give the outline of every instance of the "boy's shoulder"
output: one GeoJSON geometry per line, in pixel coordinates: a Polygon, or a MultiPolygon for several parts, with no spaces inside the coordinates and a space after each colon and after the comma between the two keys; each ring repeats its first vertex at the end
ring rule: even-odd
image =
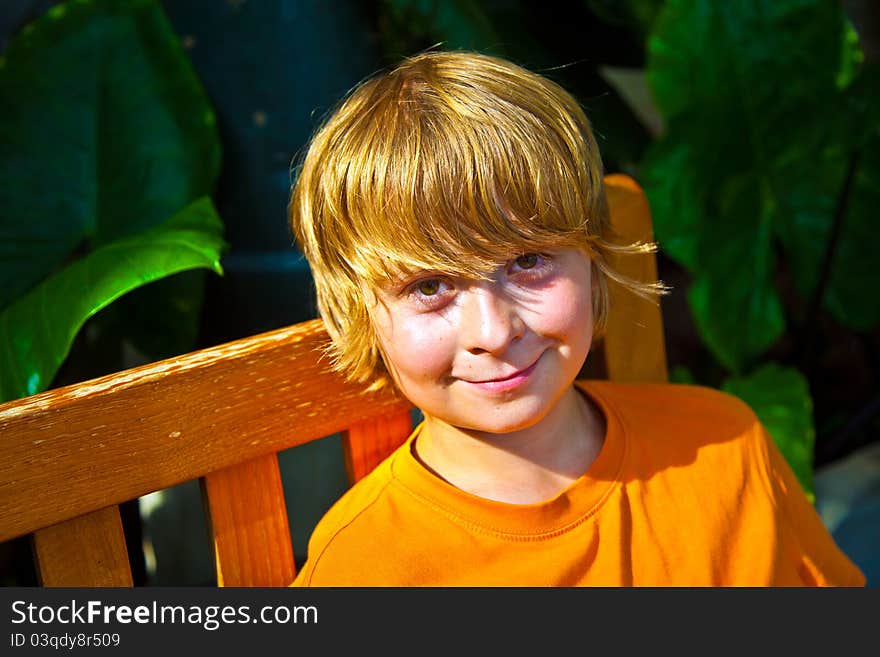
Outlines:
{"type": "Polygon", "coordinates": [[[737,397],[719,390],[701,386],[681,384],[619,383],[600,381],[588,381],[578,384],[602,409],[609,421],[609,427],[615,426],[626,445],[626,459],[622,479],[645,481],[658,477],[663,478],[671,485],[689,485],[696,481],[714,481],[719,490],[736,491],[747,480],[759,482],[767,490],[768,457],[764,427],[750,407],[737,397]]]}
{"type": "Polygon", "coordinates": [[[614,412],[628,425],[648,423],[651,427],[670,422],[678,426],[716,426],[720,423],[738,426],[746,429],[754,425],[757,420],[755,413],[745,402],[733,395],[713,388],[689,384],[655,383],[623,383],[600,380],[577,381],[577,386],[597,402],[605,412],[614,412]]]}

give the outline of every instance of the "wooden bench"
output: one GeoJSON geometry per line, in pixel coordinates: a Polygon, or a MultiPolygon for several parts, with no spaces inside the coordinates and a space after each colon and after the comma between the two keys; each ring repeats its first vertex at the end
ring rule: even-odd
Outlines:
{"type": "MultiPolygon", "coordinates": [[[[0,406],[0,542],[31,534],[39,582],[44,586],[132,586],[132,579],[118,504],[192,479],[200,481],[213,549],[218,586],[282,586],[294,580],[295,567],[277,452],[342,431],[346,470],[352,483],[366,474],[405,439],[411,431],[409,403],[390,392],[368,395],[329,370],[319,351],[327,337],[319,319],[9,402],[0,406]]],[[[589,374],[621,381],[665,381],[667,376],[660,306],[614,287],[607,336],[596,344],[589,358],[589,374]]],[[[626,240],[652,240],[650,213],[643,193],[629,177],[613,174],[606,178],[614,230],[626,240]]],[[[617,265],[628,275],[644,280],[657,279],[654,255],[622,258],[617,265]]]]}

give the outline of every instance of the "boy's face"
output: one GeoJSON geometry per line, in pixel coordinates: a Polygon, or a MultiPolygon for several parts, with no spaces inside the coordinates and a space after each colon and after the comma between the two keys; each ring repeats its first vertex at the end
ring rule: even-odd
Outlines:
{"type": "Polygon", "coordinates": [[[377,291],[373,319],[387,366],[403,394],[427,415],[460,428],[492,433],[507,433],[532,426],[543,419],[570,387],[589,351],[592,337],[591,264],[587,256],[573,248],[545,254],[525,254],[500,265],[489,280],[473,280],[437,272],[427,272],[393,283],[377,291]]]}

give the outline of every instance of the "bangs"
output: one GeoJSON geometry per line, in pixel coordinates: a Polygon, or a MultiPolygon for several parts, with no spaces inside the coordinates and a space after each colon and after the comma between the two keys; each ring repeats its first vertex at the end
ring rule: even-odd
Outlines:
{"type": "Polygon", "coordinates": [[[326,201],[324,236],[358,279],[373,285],[418,270],[435,270],[482,278],[501,261],[529,252],[575,247],[591,252],[591,236],[600,235],[606,216],[601,172],[590,167],[597,159],[586,118],[570,97],[548,80],[526,73],[533,90],[517,92],[483,72],[479,81],[460,74],[440,85],[434,78],[444,73],[435,67],[372,81],[341,109],[343,130],[328,124],[326,159],[321,165],[320,195],[326,201]],[[560,100],[568,104],[559,111],[560,100]]]}

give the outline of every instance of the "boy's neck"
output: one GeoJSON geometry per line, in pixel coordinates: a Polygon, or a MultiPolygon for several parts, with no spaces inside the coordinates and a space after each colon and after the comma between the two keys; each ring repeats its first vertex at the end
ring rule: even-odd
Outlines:
{"type": "Polygon", "coordinates": [[[455,427],[431,416],[425,416],[425,425],[414,446],[415,455],[432,472],[461,490],[484,498],[515,504],[532,504],[552,499],[585,473],[597,456],[604,442],[605,430],[604,417],[594,403],[572,386],[548,414],[533,426],[507,434],[494,434],[455,427]]]}

